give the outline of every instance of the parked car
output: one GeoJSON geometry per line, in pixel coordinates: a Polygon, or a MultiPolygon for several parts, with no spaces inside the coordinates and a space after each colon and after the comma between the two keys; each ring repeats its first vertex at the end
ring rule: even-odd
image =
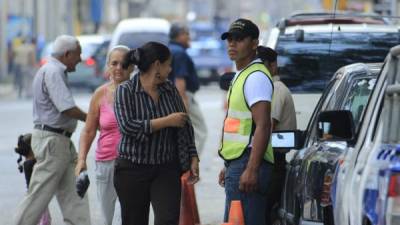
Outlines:
{"type": "Polygon", "coordinates": [[[383,62],[387,53],[391,47],[399,43],[399,37],[398,26],[390,25],[387,20],[381,18],[376,15],[372,15],[349,13],[336,14],[328,13],[305,13],[301,14],[296,14],[278,23],[271,31],[266,45],[276,50],[278,54],[278,66],[281,79],[289,88],[293,92],[322,92],[326,87],[332,75],[336,71],[343,66],[358,62],[369,63],[383,62]]]}
{"type": "Polygon", "coordinates": [[[223,42],[216,39],[209,38],[207,39],[204,38],[199,40],[193,41],[191,42],[191,46],[188,50],[188,54],[192,57],[194,63],[199,77],[200,82],[203,84],[207,84],[211,82],[215,82],[219,81],[220,74],[231,71],[233,66],[233,62],[229,58],[227,54],[226,48],[223,42]]]}
{"type": "Polygon", "coordinates": [[[381,64],[366,64],[358,63],[343,67],[336,72],[323,93],[321,98],[316,107],[304,135],[304,141],[301,149],[297,151],[287,168],[287,172],[282,197],[281,206],[279,213],[283,224],[323,224],[327,225],[333,224],[333,213],[331,205],[330,194],[330,187],[333,175],[338,164],[343,155],[350,148],[354,147],[354,145],[360,137],[360,128],[363,122],[365,108],[370,98],[370,95],[375,86],[376,78],[381,68],[381,64]]]}
{"type": "Polygon", "coordinates": [[[224,41],[220,40],[220,36],[222,32],[218,30],[215,24],[207,22],[196,22],[190,24],[189,27],[191,39],[191,45],[188,50],[188,54],[192,57],[199,77],[200,82],[203,84],[207,84],[211,82],[218,82],[221,74],[231,71],[234,66],[233,62],[229,59],[224,41]]]}
{"type": "MultiPolygon", "coordinates": [[[[71,87],[77,87],[86,88],[93,91],[99,86],[104,83],[106,79],[103,74],[105,65],[106,57],[106,53],[103,49],[107,49],[110,42],[110,37],[107,35],[85,35],[81,36],[76,36],[81,45],[82,51],[81,57],[83,61],[77,65],[75,72],[68,73],[68,82],[71,87]]],[[[51,54],[53,46],[53,41],[47,44],[42,52],[41,57],[40,63],[41,65],[47,62],[47,59],[51,54]]]]}
{"type": "Polygon", "coordinates": [[[360,224],[365,225],[389,225],[400,224],[400,166],[399,161],[400,151],[399,113],[400,105],[397,99],[400,92],[398,81],[400,77],[400,71],[398,70],[400,51],[400,46],[393,47],[386,59],[385,65],[380,74],[379,78],[376,83],[376,87],[369,101],[364,120],[366,121],[361,128],[362,141],[356,142],[356,147],[350,151],[343,157],[341,165],[337,170],[333,180],[333,184],[331,192],[331,198],[335,200],[334,207],[334,219],[336,224],[347,225],[356,225],[360,224]]]}
{"type": "Polygon", "coordinates": [[[279,22],[275,27],[271,29],[266,45],[276,50],[278,54],[278,62],[279,72],[281,79],[289,88],[293,94],[298,124],[298,128],[305,129],[322,91],[326,88],[329,81],[334,73],[343,66],[358,62],[369,63],[383,62],[389,49],[399,43],[400,37],[397,26],[391,25],[388,21],[377,15],[349,13],[311,13],[295,14],[279,22]],[[307,105],[301,104],[308,101],[307,105]]]}

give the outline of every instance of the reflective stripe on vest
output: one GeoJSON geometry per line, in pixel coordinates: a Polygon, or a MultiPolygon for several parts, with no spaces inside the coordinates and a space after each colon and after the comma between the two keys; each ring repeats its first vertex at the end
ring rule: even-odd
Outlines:
{"type": "MultiPolygon", "coordinates": [[[[254,120],[253,122],[251,111],[245,99],[244,92],[244,85],[246,80],[251,73],[258,71],[260,71],[266,75],[271,82],[273,88],[273,82],[268,70],[266,68],[261,62],[255,62],[248,66],[240,72],[232,83],[228,92],[228,109],[224,124],[223,134],[221,144],[219,151],[220,156],[226,160],[232,160],[240,157],[251,142],[254,130],[254,120]]],[[[274,162],[272,147],[270,140],[264,155],[264,159],[272,163],[274,162]]]]}

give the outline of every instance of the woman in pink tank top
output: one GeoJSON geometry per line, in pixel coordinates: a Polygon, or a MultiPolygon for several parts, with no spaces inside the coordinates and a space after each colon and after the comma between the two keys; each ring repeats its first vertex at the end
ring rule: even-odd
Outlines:
{"type": "Polygon", "coordinates": [[[76,176],[83,170],[87,170],[86,159],[91,145],[96,135],[96,130],[100,131],[99,137],[97,143],[95,158],[96,162],[96,177],[97,193],[100,203],[101,212],[103,219],[103,224],[111,225],[112,224],[116,200],[117,196],[115,191],[113,182],[114,170],[114,161],[117,156],[117,149],[120,139],[120,134],[114,112],[113,108],[114,98],[114,92],[119,84],[129,79],[129,75],[133,70],[133,65],[126,69],[121,68],[125,56],[129,49],[127,46],[115,46],[109,53],[107,57],[107,72],[110,77],[110,82],[103,85],[98,88],[93,95],[90,104],[85,126],[80,136],[78,161],[75,170],[76,176]]]}

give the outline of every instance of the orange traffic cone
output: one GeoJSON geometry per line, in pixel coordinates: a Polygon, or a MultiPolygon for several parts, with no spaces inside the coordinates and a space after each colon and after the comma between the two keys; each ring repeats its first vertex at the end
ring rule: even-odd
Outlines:
{"type": "Polygon", "coordinates": [[[234,225],[244,225],[244,219],[242,205],[240,200],[233,200],[232,199],[229,213],[229,217],[228,221],[234,225]]]}
{"type": "Polygon", "coordinates": [[[181,201],[180,214],[179,225],[198,225],[200,224],[200,220],[197,205],[195,194],[194,185],[192,184],[188,184],[188,179],[190,175],[190,172],[186,172],[181,178],[181,201]]]}

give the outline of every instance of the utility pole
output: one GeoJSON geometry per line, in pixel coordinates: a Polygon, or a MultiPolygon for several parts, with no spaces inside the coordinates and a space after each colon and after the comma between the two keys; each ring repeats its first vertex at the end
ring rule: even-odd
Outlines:
{"type": "Polygon", "coordinates": [[[7,36],[7,26],[8,8],[7,1],[9,0],[0,0],[0,51],[0,81],[4,79],[8,73],[8,55],[7,36]]]}

